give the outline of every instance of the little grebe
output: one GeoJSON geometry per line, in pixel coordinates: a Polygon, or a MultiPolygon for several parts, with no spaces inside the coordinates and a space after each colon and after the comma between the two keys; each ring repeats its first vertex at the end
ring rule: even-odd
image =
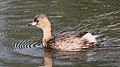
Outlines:
{"type": "Polygon", "coordinates": [[[33,25],[37,26],[37,27],[42,29],[43,31],[43,38],[42,42],[44,47],[47,48],[55,49],[61,51],[77,51],[82,49],[83,48],[88,48],[92,45],[93,45],[97,42],[96,39],[97,36],[95,35],[90,34],[92,33],[87,32],[73,31],[64,32],[59,34],[60,35],[52,36],[51,31],[51,23],[48,19],[46,15],[42,14],[38,15],[36,15],[34,19],[34,22],[30,23],[29,22],[29,26],[33,25]]]}

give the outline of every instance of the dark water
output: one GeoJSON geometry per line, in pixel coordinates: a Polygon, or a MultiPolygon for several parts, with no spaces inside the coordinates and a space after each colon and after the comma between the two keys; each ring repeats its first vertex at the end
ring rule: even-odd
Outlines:
{"type": "Polygon", "coordinates": [[[44,67],[46,64],[46,67],[52,66],[57,67],[68,67],[66,66],[73,67],[120,67],[120,0],[0,0],[0,67],[44,67]],[[98,47],[79,52],[61,52],[45,51],[39,44],[41,43],[42,35],[42,31],[35,27],[28,27],[27,24],[33,20],[33,18],[36,14],[40,14],[41,13],[48,15],[53,25],[53,30],[54,34],[58,34],[56,33],[59,32],[72,29],[84,29],[95,34],[100,35],[99,39],[98,39],[100,47],[98,47]]]}

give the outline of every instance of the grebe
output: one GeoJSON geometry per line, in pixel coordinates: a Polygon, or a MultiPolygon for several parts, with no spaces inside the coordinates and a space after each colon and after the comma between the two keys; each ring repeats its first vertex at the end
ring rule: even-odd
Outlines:
{"type": "Polygon", "coordinates": [[[73,31],[64,32],[57,35],[56,36],[52,36],[51,29],[51,23],[48,19],[46,15],[42,14],[38,15],[36,15],[33,22],[28,24],[29,26],[33,25],[37,26],[37,27],[42,29],[43,33],[43,36],[42,43],[45,48],[55,49],[61,51],[77,51],[82,49],[83,48],[88,48],[93,45],[97,42],[96,39],[97,36],[95,35],[90,34],[92,33],[87,32],[73,31]]]}

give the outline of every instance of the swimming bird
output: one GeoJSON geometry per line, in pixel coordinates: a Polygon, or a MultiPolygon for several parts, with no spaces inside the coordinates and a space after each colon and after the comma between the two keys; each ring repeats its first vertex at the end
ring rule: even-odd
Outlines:
{"type": "Polygon", "coordinates": [[[59,35],[53,36],[52,37],[51,27],[51,23],[46,15],[42,14],[38,14],[40,15],[36,15],[33,22],[28,24],[29,26],[34,25],[41,29],[42,29],[43,33],[43,37],[42,42],[43,46],[46,48],[54,49],[60,51],[77,51],[82,49],[83,48],[88,48],[93,45],[97,42],[96,39],[97,36],[96,35],[92,35],[92,34],[88,32],[74,31],[68,31],[57,34],[59,35]]]}

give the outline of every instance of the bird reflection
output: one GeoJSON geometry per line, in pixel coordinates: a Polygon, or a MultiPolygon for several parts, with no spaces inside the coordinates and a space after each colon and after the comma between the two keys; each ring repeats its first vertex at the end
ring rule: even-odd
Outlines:
{"type": "Polygon", "coordinates": [[[53,67],[53,53],[48,51],[45,51],[44,62],[45,67],[53,67]]]}
{"type": "Polygon", "coordinates": [[[74,61],[76,62],[77,61],[79,62],[79,61],[86,61],[87,60],[87,50],[84,51],[81,51],[81,52],[55,52],[55,51],[48,51],[48,50],[45,50],[45,54],[44,54],[44,61],[43,64],[44,64],[44,66],[39,66],[39,67],[53,67],[55,65],[67,64],[69,62],[70,64],[74,64],[72,62],[74,62],[74,61]],[[69,61],[66,63],[66,60],[69,61]],[[62,62],[60,60],[63,60],[62,62]],[[57,62],[58,60],[59,62],[57,62]],[[54,62],[56,62],[54,63],[54,62]],[[65,60],[65,61],[64,61],[65,60]]]}

